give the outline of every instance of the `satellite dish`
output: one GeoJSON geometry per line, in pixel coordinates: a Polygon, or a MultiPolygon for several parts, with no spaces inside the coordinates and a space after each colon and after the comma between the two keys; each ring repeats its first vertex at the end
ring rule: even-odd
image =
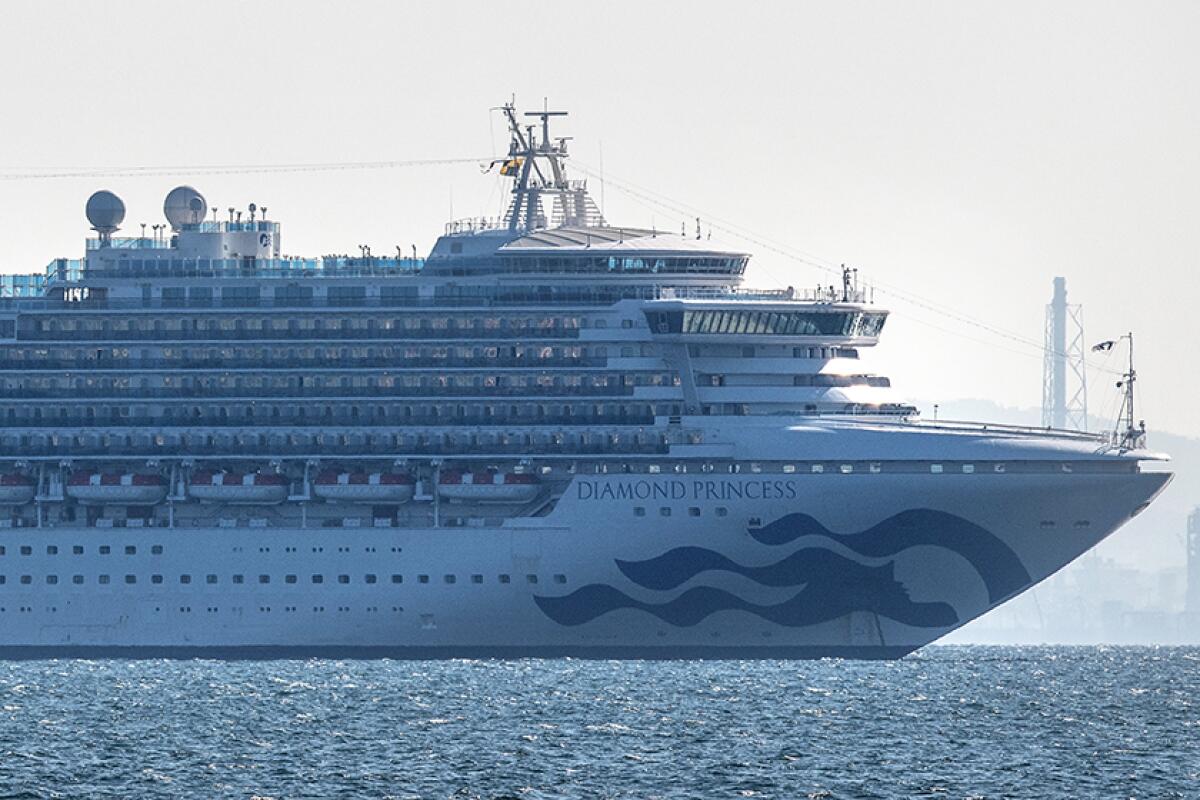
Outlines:
{"type": "Polygon", "coordinates": [[[177,187],[169,192],[164,201],[164,213],[173,230],[179,230],[184,224],[197,224],[203,221],[207,214],[208,208],[205,198],[194,188],[186,185],[177,187]]]}
{"type": "Polygon", "coordinates": [[[94,230],[102,234],[110,234],[118,229],[125,216],[125,206],[122,200],[112,192],[105,190],[101,190],[92,194],[87,201],[85,213],[94,230]]]}

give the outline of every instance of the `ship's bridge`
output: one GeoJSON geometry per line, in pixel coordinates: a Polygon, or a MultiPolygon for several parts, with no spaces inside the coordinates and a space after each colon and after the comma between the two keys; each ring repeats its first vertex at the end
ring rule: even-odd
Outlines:
{"type": "Polygon", "coordinates": [[[602,226],[575,227],[564,226],[530,231],[513,238],[506,229],[472,229],[449,233],[440,238],[430,254],[426,267],[429,273],[462,276],[486,274],[517,275],[554,275],[592,280],[606,276],[625,278],[670,276],[714,279],[723,284],[740,282],[750,256],[737,248],[714,246],[711,241],[649,229],[602,226]]]}

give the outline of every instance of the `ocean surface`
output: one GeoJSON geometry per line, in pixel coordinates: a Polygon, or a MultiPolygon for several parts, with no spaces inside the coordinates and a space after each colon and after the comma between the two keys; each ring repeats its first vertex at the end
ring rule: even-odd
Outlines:
{"type": "Polygon", "coordinates": [[[564,660],[415,662],[389,661],[54,661],[0,662],[0,798],[190,797],[519,798],[1129,798],[1200,798],[1200,648],[930,647],[899,662],[605,662],[564,660]]]}

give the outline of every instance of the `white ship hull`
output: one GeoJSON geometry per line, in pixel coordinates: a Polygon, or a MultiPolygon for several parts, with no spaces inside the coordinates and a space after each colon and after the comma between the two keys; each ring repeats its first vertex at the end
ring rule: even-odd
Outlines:
{"type": "Polygon", "coordinates": [[[325,655],[422,657],[550,656],[611,657],[898,657],[932,641],[1047,577],[1118,528],[1160,491],[1171,477],[1162,473],[1094,475],[847,475],[601,476],[578,478],[547,517],[516,520],[500,528],[416,529],[1,529],[0,657],[195,655],[253,657],[325,655]]]}

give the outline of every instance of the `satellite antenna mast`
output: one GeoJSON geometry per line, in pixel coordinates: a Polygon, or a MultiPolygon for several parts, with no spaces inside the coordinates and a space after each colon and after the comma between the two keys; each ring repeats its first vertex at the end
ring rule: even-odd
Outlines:
{"type": "Polygon", "coordinates": [[[606,224],[599,209],[587,194],[586,181],[573,181],[566,178],[564,163],[568,155],[567,145],[571,137],[552,137],[550,130],[550,118],[568,116],[566,111],[551,111],[546,100],[541,111],[525,112],[524,116],[536,118],[535,124],[525,124],[518,119],[515,103],[509,102],[500,107],[505,116],[510,132],[510,144],[507,156],[492,163],[501,163],[500,175],[513,177],[512,198],[503,220],[509,230],[518,233],[548,227],[550,223],[542,203],[543,195],[552,198],[553,208],[550,217],[553,224],[578,227],[601,226],[606,224]]]}

